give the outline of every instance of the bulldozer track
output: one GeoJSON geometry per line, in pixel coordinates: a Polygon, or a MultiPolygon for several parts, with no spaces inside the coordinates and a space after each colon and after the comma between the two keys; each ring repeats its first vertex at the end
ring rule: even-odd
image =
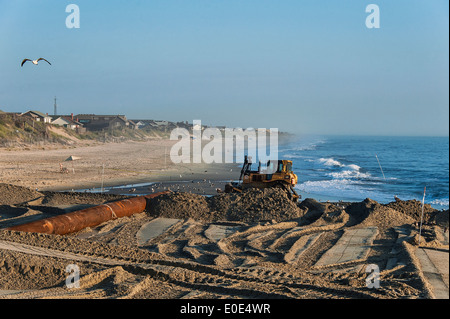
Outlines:
{"type": "Polygon", "coordinates": [[[175,261],[160,259],[153,259],[145,263],[137,260],[120,258],[107,258],[93,254],[85,254],[63,251],[7,241],[0,241],[0,249],[23,253],[67,260],[72,262],[95,263],[109,267],[122,266],[126,271],[138,275],[150,276],[155,279],[165,281],[181,287],[228,296],[239,296],[247,298],[299,298],[312,296],[322,298],[373,298],[372,294],[342,287],[316,287],[312,284],[298,282],[298,278],[294,278],[289,274],[281,271],[266,269],[247,269],[225,270],[190,262],[175,261]]]}

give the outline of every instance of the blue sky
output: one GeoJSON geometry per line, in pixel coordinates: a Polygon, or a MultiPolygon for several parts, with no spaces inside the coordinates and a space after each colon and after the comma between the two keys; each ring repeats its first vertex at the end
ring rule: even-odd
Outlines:
{"type": "Polygon", "coordinates": [[[449,135],[449,25],[448,0],[398,0],[394,1],[332,0],[272,0],[142,0],[122,1],[0,0],[0,110],[17,112],[34,109],[53,114],[53,97],[58,96],[58,114],[83,113],[124,114],[129,118],[163,119],[177,121],[200,119],[203,124],[248,127],[277,128],[281,130],[307,134],[416,135],[449,135]],[[365,24],[366,16],[365,7],[373,2],[380,7],[380,29],[368,29],[365,24]],[[66,6],[72,3],[80,7],[80,29],[66,29],[66,6]],[[46,57],[53,66],[25,64],[21,69],[20,61],[25,58],[46,57]]]}

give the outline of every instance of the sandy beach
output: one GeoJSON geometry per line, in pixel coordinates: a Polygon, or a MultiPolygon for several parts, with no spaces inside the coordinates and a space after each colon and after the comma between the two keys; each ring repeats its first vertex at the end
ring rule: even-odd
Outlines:
{"type": "Polygon", "coordinates": [[[40,190],[64,190],[94,188],[101,187],[102,183],[105,187],[109,186],[166,181],[189,181],[193,179],[222,180],[234,180],[239,178],[239,169],[237,165],[231,164],[173,164],[170,158],[170,148],[177,142],[166,139],[156,139],[141,142],[131,141],[119,143],[99,143],[74,147],[49,146],[35,149],[0,149],[0,181],[40,190]],[[64,161],[71,157],[79,158],[73,161],[64,161]]]}
{"type": "Polygon", "coordinates": [[[443,212],[426,205],[420,248],[418,234],[422,207],[420,202],[398,200],[384,205],[368,199],[361,202],[320,202],[305,197],[296,204],[280,190],[250,190],[240,194],[217,194],[216,188],[222,188],[226,180],[237,180],[239,171],[236,165],[175,165],[165,157],[174,141],[155,140],[143,142],[134,142],[42,150],[0,150],[0,299],[28,298],[99,299],[109,298],[144,299],[412,299],[448,298],[448,211],[443,212]],[[171,192],[152,199],[144,211],[128,217],[118,218],[65,235],[13,231],[6,228],[140,195],[155,193],[162,190],[171,192]],[[79,287],[67,287],[67,265],[76,265],[80,270],[79,287]],[[381,285],[373,288],[367,266],[376,267],[381,285]],[[104,192],[57,192],[63,190],[99,188],[103,178],[104,192]],[[81,159],[71,162],[64,162],[71,155],[81,159]],[[60,162],[69,172],[60,172],[60,162]]]}

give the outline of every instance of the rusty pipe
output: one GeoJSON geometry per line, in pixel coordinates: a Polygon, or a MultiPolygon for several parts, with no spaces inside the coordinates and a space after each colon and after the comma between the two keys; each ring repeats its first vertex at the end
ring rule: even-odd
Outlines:
{"type": "Polygon", "coordinates": [[[147,206],[147,200],[154,198],[160,195],[170,192],[166,191],[148,195],[135,197],[101,205],[52,217],[6,228],[9,230],[41,233],[63,235],[76,232],[88,227],[93,227],[107,221],[143,212],[147,206]]]}

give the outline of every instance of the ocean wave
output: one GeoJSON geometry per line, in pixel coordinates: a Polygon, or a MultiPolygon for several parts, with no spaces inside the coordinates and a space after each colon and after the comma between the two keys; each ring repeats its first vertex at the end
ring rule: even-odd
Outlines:
{"type": "Polygon", "coordinates": [[[330,176],[335,179],[346,179],[350,178],[365,179],[371,178],[373,176],[369,173],[365,172],[361,172],[361,166],[354,164],[350,164],[346,165],[332,158],[321,158],[316,161],[326,166],[337,167],[345,169],[339,172],[331,172],[326,175],[330,176]]]}
{"type": "Polygon", "coordinates": [[[331,179],[333,180],[306,181],[297,185],[298,188],[307,191],[317,192],[326,191],[331,191],[340,190],[349,191],[360,194],[369,191],[375,191],[377,186],[369,183],[363,184],[359,181],[351,179],[331,179]]]}
{"type": "Polygon", "coordinates": [[[347,188],[351,185],[353,185],[357,183],[358,182],[348,179],[340,179],[338,180],[330,180],[310,181],[306,181],[298,185],[298,188],[319,190],[335,188],[340,189],[347,188]]]}
{"type": "Polygon", "coordinates": [[[345,166],[353,170],[358,171],[362,168],[361,167],[355,164],[352,164],[345,166]]]}
{"type": "Polygon", "coordinates": [[[300,184],[295,187],[296,190],[309,194],[312,196],[320,196],[336,198],[342,200],[363,200],[366,198],[370,198],[382,202],[388,202],[392,196],[383,193],[374,185],[366,184],[362,185],[359,181],[350,179],[335,179],[331,180],[307,181],[300,184]]]}
{"type": "Polygon", "coordinates": [[[333,196],[345,198],[358,198],[375,197],[374,192],[377,192],[371,186],[363,187],[356,181],[349,179],[336,179],[334,180],[306,181],[296,186],[295,188],[302,192],[324,195],[329,196],[333,196]]]}
{"type": "Polygon", "coordinates": [[[353,178],[360,179],[367,179],[372,178],[372,175],[369,173],[364,173],[360,172],[357,170],[345,170],[341,172],[336,172],[328,173],[327,175],[332,177],[335,179],[348,179],[350,178],[355,179],[353,178]]]}
{"type": "Polygon", "coordinates": [[[319,161],[317,162],[324,164],[326,166],[333,166],[344,167],[345,165],[336,160],[335,160],[332,158],[321,158],[317,160],[319,161]]]}
{"type": "Polygon", "coordinates": [[[445,198],[443,199],[435,199],[429,202],[429,204],[434,205],[442,206],[447,207],[449,206],[449,198],[445,198]]]}

